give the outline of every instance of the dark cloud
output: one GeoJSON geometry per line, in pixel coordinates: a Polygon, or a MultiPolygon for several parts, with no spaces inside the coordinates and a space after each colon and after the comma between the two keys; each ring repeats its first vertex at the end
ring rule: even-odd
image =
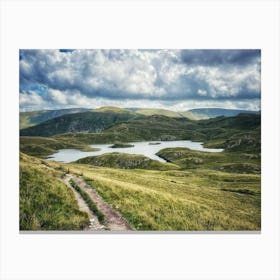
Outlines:
{"type": "Polygon", "coordinates": [[[217,66],[239,65],[242,66],[252,63],[257,62],[260,58],[260,50],[255,49],[235,50],[220,50],[211,49],[207,50],[182,50],[181,55],[181,60],[185,63],[191,65],[217,66]]]}
{"type": "Polygon", "coordinates": [[[59,49],[60,52],[65,52],[63,53],[72,52],[75,50],[73,49],[59,49]]]}

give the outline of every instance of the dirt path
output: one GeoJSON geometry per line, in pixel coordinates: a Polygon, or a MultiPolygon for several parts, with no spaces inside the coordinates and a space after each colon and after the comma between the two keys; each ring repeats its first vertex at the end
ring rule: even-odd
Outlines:
{"type": "Polygon", "coordinates": [[[121,215],[102,199],[96,191],[90,186],[85,183],[83,179],[76,177],[72,178],[78,186],[83,190],[88,193],[88,194],[92,200],[96,203],[97,207],[104,215],[104,222],[105,226],[109,228],[110,230],[121,231],[132,230],[132,229],[129,224],[121,215]]]}
{"type": "Polygon", "coordinates": [[[91,211],[86,203],[78,192],[73,188],[69,182],[70,179],[73,179],[73,176],[69,174],[68,174],[64,177],[63,181],[73,192],[74,194],[80,210],[87,213],[89,217],[90,223],[89,227],[84,229],[90,231],[94,231],[105,230],[105,226],[99,223],[97,216],[91,211]]]}
{"type": "Polygon", "coordinates": [[[80,209],[87,207],[88,211],[91,212],[91,216],[95,216],[93,217],[95,224],[91,226],[91,230],[104,230],[106,226],[106,228],[113,231],[123,231],[132,230],[128,222],[120,214],[101,198],[99,194],[90,186],[86,184],[82,178],[77,177],[73,175],[67,174],[64,180],[65,183],[72,188],[75,194],[79,196],[78,201],[80,209]],[[70,178],[84,191],[89,195],[92,200],[97,206],[100,212],[104,213],[104,224],[103,226],[99,223],[97,218],[87,206],[82,198],[72,187],[69,182],[70,178]],[[98,223],[97,225],[96,220],[98,223]]]}

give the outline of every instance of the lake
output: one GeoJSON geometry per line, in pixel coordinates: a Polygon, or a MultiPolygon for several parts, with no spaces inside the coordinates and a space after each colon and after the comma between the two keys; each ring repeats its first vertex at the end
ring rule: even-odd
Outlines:
{"type": "Polygon", "coordinates": [[[101,149],[98,151],[94,151],[86,152],[75,149],[64,149],[60,150],[52,155],[50,155],[48,159],[61,162],[72,162],[84,157],[101,155],[105,153],[110,153],[117,152],[121,153],[138,154],[143,155],[152,159],[157,160],[162,162],[166,162],[165,160],[157,156],[156,153],[160,150],[166,148],[171,148],[180,147],[189,148],[193,150],[203,151],[208,152],[220,152],[224,149],[215,149],[205,148],[202,146],[203,142],[194,142],[187,140],[183,140],[181,141],[157,141],[135,142],[128,143],[134,145],[133,147],[123,148],[109,148],[114,144],[97,144],[91,145],[91,147],[101,149]]]}

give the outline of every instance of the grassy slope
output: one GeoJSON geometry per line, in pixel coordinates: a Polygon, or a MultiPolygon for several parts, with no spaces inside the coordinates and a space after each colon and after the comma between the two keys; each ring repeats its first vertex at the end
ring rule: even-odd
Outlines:
{"type": "Polygon", "coordinates": [[[94,168],[87,166],[71,164],[71,171],[82,173],[102,196],[107,201],[120,211],[136,229],[147,230],[260,230],[260,176],[247,174],[232,174],[224,172],[212,171],[206,169],[157,171],[145,170],[127,170],[108,168],[94,168]]]}
{"type": "Polygon", "coordinates": [[[83,158],[76,161],[77,163],[88,164],[98,166],[102,166],[115,168],[134,169],[152,169],[159,170],[178,169],[179,167],[174,164],[167,163],[163,163],[156,160],[153,160],[141,155],[132,154],[112,153],[109,153],[98,156],[92,156],[83,158]]]}
{"type": "Polygon", "coordinates": [[[88,145],[96,143],[96,144],[122,142],[145,141],[171,140],[180,139],[198,141],[204,142],[206,147],[219,148],[224,148],[229,151],[246,151],[254,148],[255,152],[260,152],[260,115],[247,115],[243,114],[235,117],[221,117],[208,120],[193,121],[181,118],[172,118],[161,116],[140,117],[116,124],[98,133],[68,133],[56,135],[48,138],[34,137],[21,137],[21,151],[31,155],[40,156],[45,156],[54,153],[57,149],[68,148],[76,148],[89,149],[88,145]]]}
{"type": "Polygon", "coordinates": [[[136,229],[149,230],[259,230],[261,222],[260,211],[261,211],[260,182],[259,168],[260,164],[260,117],[252,115],[241,115],[233,118],[218,118],[196,122],[168,118],[160,116],[145,117],[115,125],[101,133],[75,133],[60,135],[47,139],[75,144],[108,143],[118,140],[125,142],[133,139],[142,140],[156,140],[164,135],[176,135],[182,137],[197,137],[208,141],[208,145],[224,147],[228,152],[213,154],[191,151],[187,149],[167,149],[160,151],[161,155],[179,166],[181,170],[174,169],[174,165],[168,170],[120,169],[101,167],[96,167],[80,164],[59,164],[47,161],[41,161],[58,170],[62,169],[84,175],[104,198],[108,202],[118,209],[136,229]]]}
{"type": "Polygon", "coordinates": [[[233,116],[239,113],[244,113],[248,112],[254,113],[253,111],[235,110],[222,109],[218,108],[199,109],[195,109],[184,112],[177,112],[169,110],[163,109],[146,109],[142,108],[128,109],[110,106],[106,106],[108,107],[103,107],[92,110],[83,108],[60,109],[56,110],[44,110],[28,112],[20,112],[20,129],[26,128],[32,126],[34,126],[46,121],[63,115],[70,114],[79,113],[89,111],[96,112],[119,113],[136,113],[142,115],[148,116],[155,115],[160,115],[170,117],[179,118],[183,118],[185,117],[193,120],[206,119],[216,117],[221,115],[228,116],[233,116]]]}
{"type": "Polygon", "coordinates": [[[70,114],[88,111],[88,109],[82,108],[73,108],[69,109],[49,110],[43,110],[27,112],[20,112],[20,129],[21,129],[36,125],[43,122],[65,114],[70,114]]]}
{"type": "Polygon", "coordinates": [[[87,214],[79,211],[77,203],[71,190],[58,179],[62,172],[54,170],[48,166],[46,162],[33,158],[21,154],[20,161],[20,230],[80,230],[87,226],[89,222],[87,214]]]}
{"type": "Polygon", "coordinates": [[[241,113],[246,113],[244,114],[252,113],[254,114],[259,112],[255,111],[243,110],[233,109],[215,108],[199,108],[197,109],[192,109],[186,112],[187,113],[191,114],[198,117],[198,119],[205,119],[214,118],[220,116],[224,116],[228,117],[235,116],[241,113]]]}
{"type": "Polygon", "coordinates": [[[32,127],[30,127],[20,130],[20,135],[25,136],[42,136],[47,137],[59,134],[71,132],[99,132],[107,128],[116,123],[127,121],[128,119],[135,118],[137,115],[131,112],[124,112],[87,112],[63,115],[50,120],[44,122],[32,127]]]}
{"type": "Polygon", "coordinates": [[[179,166],[184,169],[199,169],[204,168],[210,169],[229,172],[234,173],[245,173],[260,174],[260,156],[254,153],[232,152],[223,152],[217,153],[196,151],[185,148],[167,148],[159,151],[157,155],[163,158],[169,162],[173,163],[179,166]]]}
{"type": "MultiPolygon", "coordinates": [[[[261,205],[260,188],[260,174],[237,174],[207,169],[206,166],[196,169],[187,169],[177,170],[172,167],[168,170],[122,169],[98,167],[80,164],[67,164],[57,163],[45,160],[40,160],[56,170],[66,170],[86,177],[103,197],[108,202],[121,212],[136,229],[147,230],[259,230],[261,221],[260,214],[261,205]]],[[[30,161],[36,162],[36,159],[30,161]]]]}
{"type": "Polygon", "coordinates": [[[176,118],[180,118],[185,117],[178,112],[173,111],[164,109],[150,109],[146,108],[148,109],[141,109],[135,110],[136,113],[147,116],[158,115],[169,117],[176,118]]]}
{"type": "Polygon", "coordinates": [[[92,110],[94,112],[102,112],[117,113],[133,113],[130,110],[118,107],[112,106],[104,106],[106,107],[102,107],[92,110]]]}
{"type": "Polygon", "coordinates": [[[23,136],[21,137],[20,138],[20,151],[29,155],[40,157],[44,158],[56,152],[60,149],[70,149],[70,148],[83,150],[86,151],[93,151],[97,149],[95,149],[90,147],[86,144],[83,143],[79,141],[72,141],[72,139],[62,139],[64,140],[52,138],[38,137],[33,137],[23,136]]]}

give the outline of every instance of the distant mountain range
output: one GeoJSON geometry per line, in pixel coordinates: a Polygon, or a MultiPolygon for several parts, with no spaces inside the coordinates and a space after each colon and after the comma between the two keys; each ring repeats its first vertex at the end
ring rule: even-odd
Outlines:
{"type": "Polygon", "coordinates": [[[192,114],[198,118],[201,119],[205,119],[214,118],[219,116],[223,116],[228,117],[235,116],[241,113],[248,114],[256,114],[260,112],[258,111],[253,111],[245,110],[233,109],[213,108],[201,108],[197,109],[192,109],[186,112],[192,114]]]}
{"type": "MultiPolygon", "coordinates": [[[[174,118],[187,118],[191,120],[197,120],[213,118],[220,116],[230,117],[231,116],[235,116],[241,113],[249,114],[253,114],[260,113],[257,111],[252,111],[232,109],[214,108],[207,108],[193,109],[183,112],[177,112],[169,110],[164,109],[144,108],[122,108],[109,106],[107,107],[103,107],[96,109],[77,108],[69,109],[46,110],[27,112],[20,112],[20,129],[28,128],[64,115],[71,115],[70,117],[66,117],[67,120],[74,118],[73,114],[88,113],[84,115],[77,115],[74,117],[81,118],[79,117],[84,116],[87,121],[91,123],[97,115],[90,113],[107,113],[116,114],[116,122],[118,122],[118,116],[125,114],[127,119],[137,116],[146,116],[159,115],[174,118]],[[91,121],[90,115],[94,117],[91,121]]],[[[87,130],[87,129],[91,130],[92,126],[88,124],[83,124],[85,125],[84,129],[87,130]]],[[[108,120],[100,124],[103,130],[106,126],[108,120]]],[[[80,123],[76,121],[76,126],[80,123]]],[[[98,126],[94,128],[99,130],[98,126]]],[[[48,126],[43,128],[47,129],[48,126]]],[[[68,129],[71,131],[71,128],[68,129]]],[[[75,126],[73,129],[75,130],[75,126]]]]}

